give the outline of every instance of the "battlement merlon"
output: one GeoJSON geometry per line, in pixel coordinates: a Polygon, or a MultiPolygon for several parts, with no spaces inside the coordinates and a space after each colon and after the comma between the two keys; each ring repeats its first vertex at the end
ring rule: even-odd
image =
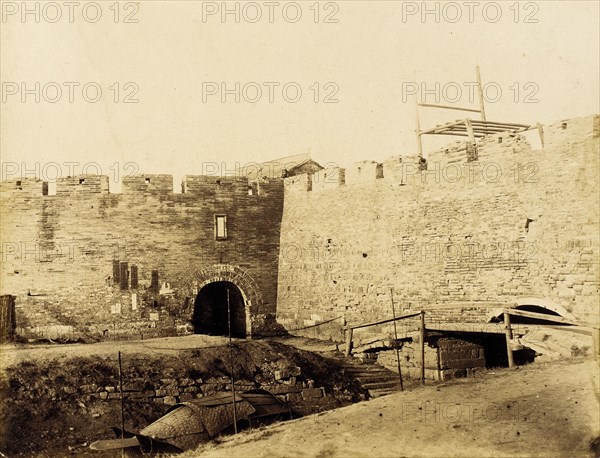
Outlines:
{"type": "MultiPolygon", "coordinates": [[[[123,177],[121,192],[115,193],[110,191],[109,184],[109,175],[79,175],[60,178],[56,179],[56,196],[63,197],[78,195],[101,195],[106,194],[117,195],[164,195],[179,194],[174,192],[174,184],[173,175],[167,174],[138,174],[123,177]]],[[[252,178],[241,176],[186,175],[180,184],[181,194],[196,195],[202,195],[207,192],[212,192],[218,189],[223,192],[237,192],[252,195],[264,195],[269,188],[274,190],[282,186],[282,178],[252,178]]],[[[0,192],[4,195],[32,197],[49,195],[48,182],[32,177],[17,177],[0,182],[0,192]]]]}
{"type": "MultiPolygon", "coordinates": [[[[424,173],[436,173],[447,167],[479,161],[486,164],[491,161],[506,160],[517,158],[514,154],[534,152],[528,138],[522,133],[500,132],[482,138],[475,145],[468,141],[460,140],[430,152],[424,160],[416,154],[391,157],[380,163],[370,160],[359,161],[346,168],[336,167],[328,167],[315,173],[294,176],[285,179],[285,188],[287,192],[310,191],[317,191],[334,188],[345,185],[352,185],[375,182],[380,179],[388,183],[400,184],[432,182],[436,180],[427,180],[415,179],[413,175],[424,173]]],[[[543,147],[540,151],[550,150],[563,144],[578,143],[588,139],[600,137],[600,115],[589,116],[559,121],[543,127],[543,147]]],[[[453,176],[446,181],[451,183],[453,176]]]]}
{"type": "MultiPolygon", "coordinates": [[[[358,162],[347,168],[331,167],[323,168],[310,159],[302,157],[295,174],[284,179],[286,189],[301,189],[305,191],[326,189],[342,185],[363,183],[383,178],[401,183],[409,168],[412,174],[414,168],[423,167],[417,154],[390,157],[381,163],[368,160],[358,162]]],[[[151,194],[162,195],[173,194],[173,176],[169,174],[139,174],[123,177],[122,193],[110,193],[109,177],[105,175],[82,175],[63,177],[56,180],[56,196],[112,194],[151,194]]],[[[477,158],[469,157],[468,142],[458,141],[433,151],[427,155],[428,163],[453,163],[473,160],[484,160],[495,159],[509,151],[513,153],[532,149],[531,145],[521,133],[502,132],[481,138],[477,143],[477,158]]],[[[260,178],[249,176],[185,175],[181,185],[183,194],[201,194],[207,190],[219,185],[221,190],[244,189],[249,194],[261,194],[260,189],[266,190],[270,186],[281,187],[281,177],[260,178]]],[[[543,141],[545,150],[562,144],[575,143],[600,136],[600,114],[583,117],[564,119],[543,127],[543,141]]],[[[0,191],[3,195],[31,197],[48,195],[48,182],[36,177],[12,177],[0,182],[0,191]]],[[[272,161],[278,165],[282,161],[272,161]]]]}

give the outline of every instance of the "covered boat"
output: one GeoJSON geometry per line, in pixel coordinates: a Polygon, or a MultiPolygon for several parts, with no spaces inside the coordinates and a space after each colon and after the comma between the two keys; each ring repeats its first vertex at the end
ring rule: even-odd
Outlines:
{"type": "MultiPolygon", "coordinates": [[[[174,405],[160,418],[135,434],[126,431],[122,432],[120,428],[113,428],[118,439],[104,440],[93,442],[89,447],[94,450],[104,450],[125,449],[129,452],[138,453],[167,452],[174,453],[194,449],[234,424],[234,393],[227,392],[204,397],[199,399],[174,405]]],[[[289,407],[271,393],[262,389],[255,389],[235,394],[235,416],[238,422],[242,420],[249,421],[263,417],[273,417],[290,412],[289,407]]]]}

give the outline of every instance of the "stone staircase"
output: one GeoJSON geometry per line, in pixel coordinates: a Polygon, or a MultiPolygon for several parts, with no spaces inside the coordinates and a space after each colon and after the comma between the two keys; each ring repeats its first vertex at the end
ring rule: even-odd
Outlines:
{"type": "Polygon", "coordinates": [[[335,355],[334,359],[343,369],[345,374],[357,381],[368,393],[370,398],[374,398],[394,393],[400,391],[399,379],[397,374],[376,363],[375,359],[360,359],[352,357],[345,358],[341,353],[335,355]]]}

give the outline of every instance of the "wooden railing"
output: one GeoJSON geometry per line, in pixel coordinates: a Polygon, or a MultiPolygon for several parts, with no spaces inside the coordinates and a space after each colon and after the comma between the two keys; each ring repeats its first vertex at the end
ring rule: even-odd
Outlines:
{"type": "Polygon", "coordinates": [[[546,321],[576,326],[580,329],[587,329],[593,337],[595,351],[597,351],[599,347],[600,336],[598,334],[599,327],[596,325],[588,323],[582,323],[571,319],[556,315],[545,314],[513,309],[506,309],[503,311],[506,342],[506,347],[509,367],[515,367],[513,351],[511,347],[511,341],[513,337],[510,315],[515,316],[529,318],[546,321]]]}
{"type": "Polygon", "coordinates": [[[425,384],[425,337],[426,333],[425,322],[425,311],[420,311],[373,322],[370,322],[344,327],[345,337],[345,355],[347,358],[351,354],[353,346],[353,331],[357,329],[375,326],[393,322],[394,324],[395,344],[397,363],[401,389],[403,389],[403,385],[400,362],[399,351],[397,346],[398,334],[397,336],[396,322],[402,320],[411,318],[420,317],[420,324],[419,328],[420,332],[421,378],[421,383],[425,384]]]}
{"type": "MultiPolygon", "coordinates": [[[[571,319],[556,315],[545,314],[513,309],[505,309],[503,312],[507,354],[509,367],[515,367],[513,351],[511,346],[511,342],[513,337],[513,329],[511,323],[511,316],[516,316],[575,326],[579,329],[585,329],[593,336],[595,351],[600,351],[600,329],[597,325],[588,323],[582,323],[571,319]]],[[[425,317],[425,311],[421,311],[372,322],[368,322],[354,325],[349,325],[344,328],[345,336],[345,357],[350,356],[353,346],[353,331],[357,329],[375,326],[393,322],[394,326],[396,354],[401,388],[403,387],[399,353],[397,346],[398,337],[396,327],[396,322],[401,320],[420,317],[420,341],[421,383],[425,384],[425,340],[426,336],[425,317]]]]}

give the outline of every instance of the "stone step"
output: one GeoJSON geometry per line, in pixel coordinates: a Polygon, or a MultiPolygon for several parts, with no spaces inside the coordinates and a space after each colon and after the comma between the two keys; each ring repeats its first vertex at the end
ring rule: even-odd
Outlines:
{"type": "Polygon", "coordinates": [[[355,371],[382,372],[389,371],[389,370],[381,366],[377,365],[378,366],[358,366],[344,367],[345,370],[350,371],[355,371]]]}
{"type": "Polygon", "coordinates": [[[370,376],[354,377],[354,379],[359,381],[362,383],[360,384],[376,382],[393,381],[398,380],[398,376],[388,376],[387,374],[384,376],[370,376]]]}
{"type": "Polygon", "coordinates": [[[391,381],[372,382],[366,383],[361,383],[362,387],[368,390],[377,389],[388,388],[392,389],[397,387],[399,390],[399,386],[397,381],[393,381],[389,380],[391,381]]]}
{"type": "Polygon", "coordinates": [[[373,398],[384,396],[398,392],[400,392],[400,388],[398,387],[394,389],[385,388],[379,389],[374,389],[368,390],[369,396],[373,398]]]}
{"type": "Polygon", "coordinates": [[[380,365],[369,365],[365,366],[361,365],[357,365],[355,366],[349,367],[345,367],[344,369],[349,371],[370,372],[389,372],[389,369],[386,368],[380,365]]]}
{"type": "Polygon", "coordinates": [[[389,371],[384,371],[380,372],[362,372],[350,373],[346,373],[346,375],[356,378],[360,378],[377,377],[379,378],[392,377],[394,376],[394,373],[390,373],[389,371]]]}
{"type": "Polygon", "coordinates": [[[361,360],[354,358],[347,358],[337,354],[334,358],[339,365],[343,368],[345,374],[354,379],[368,392],[370,397],[373,398],[400,391],[397,374],[378,364],[375,359],[367,359],[361,360]]]}

